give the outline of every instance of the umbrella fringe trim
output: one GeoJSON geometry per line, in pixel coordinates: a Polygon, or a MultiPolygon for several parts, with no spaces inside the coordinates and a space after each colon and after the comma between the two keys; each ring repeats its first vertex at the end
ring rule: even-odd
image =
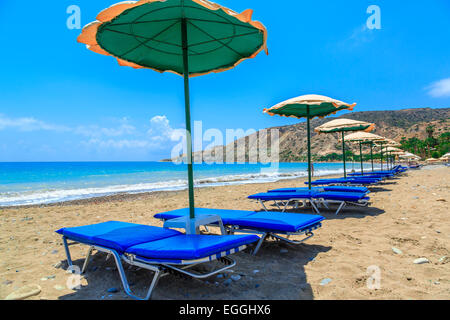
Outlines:
{"type": "MultiPolygon", "coordinates": [[[[356,103],[355,103],[351,105],[347,104],[343,104],[337,107],[336,107],[334,103],[333,104],[334,107],[339,108],[343,106],[347,108],[338,109],[325,115],[319,115],[311,117],[310,118],[311,120],[317,118],[324,118],[327,116],[335,114],[340,111],[345,109],[350,111],[354,110],[353,109],[356,105],[356,103]]],[[[298,118],[296,119],[306,118],[306,116],[299,117],[294,115],[289,115],[291,116],[280,114],[270,112],[270,109],[278,109],[276,108],[271,108],[269,109],[263,109],[263,113],[267,113],[268,115],[272,116],[276,115],[289,118],[298,118]]]]}

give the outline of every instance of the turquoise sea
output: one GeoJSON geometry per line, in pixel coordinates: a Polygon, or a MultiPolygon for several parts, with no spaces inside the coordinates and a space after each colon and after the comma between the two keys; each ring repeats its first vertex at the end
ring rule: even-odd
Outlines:
{"type": "MultiPolygon", "coordinates": [[[[187,179],[186,166],[165,162],[59,162],[7,163],[0,163],[0,206],[13,206],[51,203],[96,197],[121,193],[136,193],[158,191],[180,190],[187,188],[187,179]]],[[[270,182],[307,176],[307,163],[280,163],[278,170],[269,170],[270,165],[256,164],[198,164],[194,165],[195,182],[197,187],[202,187],[251,183],[270,182]]],[[[343,163],[314,163],[315,176],[320,176],[343,173],[343,163]]],[[[347,167],[350,171],[354,165],[355,171],[359,169],[359,163],[354,164],[350,162],[347,167]]],[[[370,168],[370,164],[365,164],[366,168],[370,168]]]]}

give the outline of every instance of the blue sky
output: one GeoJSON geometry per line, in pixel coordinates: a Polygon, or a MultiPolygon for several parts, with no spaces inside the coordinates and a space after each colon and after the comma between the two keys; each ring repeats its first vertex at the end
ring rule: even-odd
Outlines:
{"type": "MultiPolygon", "coordinates": [[[[342,2],[332,0],[300,1],[223,0],[218,3],[238,11],[254,8],[254,19],[263,22],[268,30],[269,57],[262,53],[229,71],[191,79],[192,120],[203,120],[203,129],[257,129],[295,123],[294,119],[266,116],[261,110],[288,98],[309,93],[322,94],[348,102],[357,102],[356,111],[397,109],[423,107],[448,107],[450,102],[450,43],[447,39],[450,32],[450,2],[446,0],[423,1],[419,0],[349,0],[342,2]],[[381,30],[371,30],[364,26],[370,15],[366,11],[371,4],[381,8],[381,30]]],[[[0,88],[0,161],[84,161],[157,160],[169,156],[175,141],[170,137],[184,126],[183,83],[181,77],[171,74],[161,74],[148,70],[137,70],[119,66],[114,58],[95,54],[75,41],[81,30],[69,30],[66,26],[68,5],[78,5],[81,9],[81,24],[85,25],[95,19],[98,12],[116,2],[103,0],[31,1],[24,6],[20,1],[4,0],[0,2],[0,31],[2,38],[0,88]]]]}

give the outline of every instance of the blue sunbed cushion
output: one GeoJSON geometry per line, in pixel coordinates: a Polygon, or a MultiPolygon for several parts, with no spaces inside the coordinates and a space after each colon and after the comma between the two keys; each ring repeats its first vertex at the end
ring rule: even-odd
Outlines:
{"type": "Polygon", "coordinates": [[[273,212],[255,212],[245,218],[235,219],[233,224],[238,225],[241,227],[252,228],[269,231],[277,230],[281,232],[297,232],[317,224],[324,220],[324,217],[317,215],[273,212]]]}
{"type": "Polygon", "coordinates": [[[316,192],[312,190],[311,191],[307,190],[303,191],[297,192],[276,192],[260,193],[248,196],[249,199],[268,201],[277,200],[284,200],[297,198],[300,199],[311,199],[314,195],[316,192]]]}
{"type": "MultiPolygon", "coordinates": [[[[320,180],[312,181],[312,185],[334,184],[359,184],[357,185],[364,184],[371,184],[380,182],[380,180],[378,179],[345,179],[347,180],[341,179],[322,179],[320,180]]],[[[309,182],[305,182],[306,185],[309,182]]]]}
{"type": "MultiPolygon", "coordinates": [[[[196,216],[200,215],[215,214],[220,216],[224,225],[236,225],[247,228],[276,232],[297,232],[313,225],[318,224],[324,219],[321,215],[297,214],[273,212],[259,212],[235,210],[216,209],[196,208],[196,216]]],[[[168,220],[189,215],[189,209],[187,208],[177,210],[156,214],[154,218],[168,220]]]]}
{"type": "Polygon", "coordinates": [[[279,200],[279,201],[295,199],[312,199],[310,198],[318,199],[322,199],[344,201],[357,201],[365,197],[367,195],[364,193],[348,192],[326,191],[320,192],[310,191],[312,192],[278,192],[280,193],[272,192],[255,194],[248,197],[250,199],[254,199],[266,201],[279,200]]]}
{"type": "Polygon", "coordinates": [[[64,228],[57,231],[56,232],[63,235],[72,240],[88,244],[94,244],[116,250],[120,252],[125,252],[130,247],[139,244],[167,238],[175,236],[182,235],[182,233],[175,230],[145,225],[114,221],[111,221],[102,223],[85,226],[70,228],[64,228]]]}
{"type": "MultiPolygon", "coordinates": [[[[332,191],[349,192],[366,193],[370,193],[370,190],[366,187],[362,187],[342,186],[326,186],[322,187],[315,187],[311,190],[319,192],[324,191],[332,191]]],[[[298,188],[283,188],[270,190],[267,192],[302,192],[308,189],[306,188],[308,187],[302,187],[298,188]]]]}
{"type": "Polygon", "coordinates": [[[180,235],[160,240],[144,243],[128,248],[126,252],[141,257],[148,259],[162,259],[185,260],[193,260],[203,258],[245,245],[253,243],[259,240],[259,237],[255,235],[228,235],[224,236],[210,235],[180,235]]]}
{"type": "Polygon", "coordinates": [[[327,200],[331,200],[346,201],[355,202],[362,199],[366,197],[366,193],[346,192],[342,192],[329,191],[325,192],[319,192],[314,195],[314,198],[321,198],[327,200]]]}

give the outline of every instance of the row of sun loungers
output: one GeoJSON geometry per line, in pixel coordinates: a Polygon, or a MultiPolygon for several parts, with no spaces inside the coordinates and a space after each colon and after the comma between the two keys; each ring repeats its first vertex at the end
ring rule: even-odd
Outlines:
{"type": "Polygon", "coordinates": [[[294,244],[300,244],[314,235],[313,231],[321,227],[325,218],[319,215],[290,213],[285,212],[288,206],[298,207],[300,203],[305,206],[307,200],[316,212],[320,214],[319,207],[323,206],[329,208],[330,204],[338,203],[337,214],[347,205],[366,206],[370,199],[367,195],[371,192],[363,185],[371,185],[406,171],[406,167],[399,167],[386,172],[377,172],[378,178],[356,177],[345,179],[325,179],[314,183],[324,187],[302,188],[288,188],[271,190],[267,192],[249,196],[249,198],[259,201],[265,210],[260,212],[231,210],[196,208],[196,216],[201,217],[213,216],[220,218],[203,227],[220,227],[222,235],[186,234],[169,228],[171,222],[189,216],[189,208],[155,214],[155,218],[165,221],[165,228],[113,221],[79,227],[61,229],[56,232],[62,236],[69,267],[73,265],[69,246],[80,243],[89,247],[81,273],[85,272],[91,256],[94,250],[113,256],[125,291],[131,298],[143,300],[150,299],[159,279],[171,273],[178,273],[198,279],[203,279],[223,272],[235,266],[236,262],[230,256],[251,247],[253,255],[257,253],[265,241],[270,238],[294,244]],[[125,273],[124,264],[153,271],[153,276],[145,295],[139,296],[132,292],[125,273]],[[214,261],[218,264],[212,271],[200,272],[193,267],[214,261]],[[272,200],[282,212],[269,212],[264,203],[272,200]],[[288,239],[292,235],[304,237],[299,240],[288,239]]]}
{"type": "Polygon", "coordinates": [[[265,202],[269,201],[273,201],[276,207],[284,212],[285,212],[289,206],[297,209],[301,203],[303,208],[305,205],[307,200],[316,213],[320,213],[319,207],[324,205],[328,210],[331,204],[339,204],[335,214],[338,214],[344,206],[351,204],[361,206],[367,206],[370,199],[367,195],[367,193],[357,192],[327,191],[320,191],[316,190],[297,190],[294,192],[273,192],[261,193],[249,196],[248,198],[258,201],[267,213],[269,211],[265,205],[265,202]]]}

